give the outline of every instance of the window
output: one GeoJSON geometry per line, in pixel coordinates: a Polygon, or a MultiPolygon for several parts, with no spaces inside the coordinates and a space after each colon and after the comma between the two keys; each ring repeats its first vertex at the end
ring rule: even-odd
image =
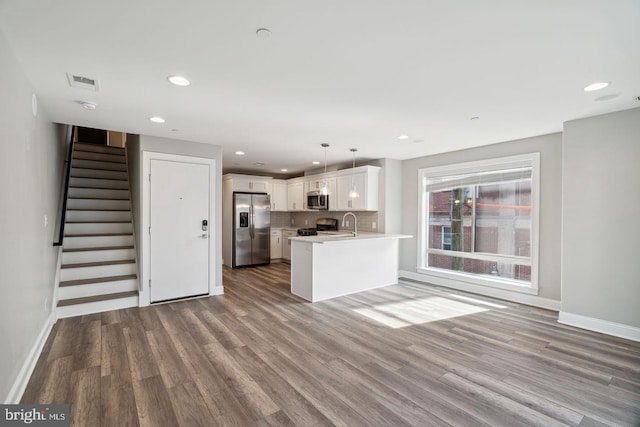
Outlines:
{"type": "Polygon", "coordinates": [[[432,276],[431,281],[438,284],[437,278],[460,281],[530,293],[537,293],[538,197],[539,153],[440,167],[419,170],[420,183],[419,187],[421,204],[418,272],[432,276]]]}

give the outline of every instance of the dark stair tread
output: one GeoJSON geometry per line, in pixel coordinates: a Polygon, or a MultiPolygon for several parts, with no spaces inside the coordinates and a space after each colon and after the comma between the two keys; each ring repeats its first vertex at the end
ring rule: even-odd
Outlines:
{"type": "Polygon", "coordinates": [[[128,245],[124,246],[115,246],[97,247],[75,248],[69,248],[63,249],[63,252],[75,252],[92,251],[111,250],[134,249],[134,245],[128,245]]]}
{"type": "Polygon", "coordinates": [[[127,201],[131,199],[127,198],[121,198],[103,197],[68,197],[69,200],[73,199],[84,200],[108,200],[123,201],[127,201]]]}
{"type": "Polygon", "coordinates": [[[68,208],[67,211],[110,211],[108,212],[115,211],[129,211],[132,209],[124,209],[104,208],[68,208]]]}
{"type": "MultiPolygon", "coordinates": [[[[71,160],[88,161],[96,161],[100,162],[117,164],[126,165],[126,161],[120,161],[105,159],[91,159],[87,158],[77,157],[74,155],[71,160]]],[[[120,156],[116,154],[103,153],[91,152],[83,151],[83,153],[90,153],[98,155],[109,155],[120,156]]]]}
{"type": "Polygon", "coordinates": [[[131,274],[127,275],[111,276],[94,278],[63,281],[59,282],[59,287],[73,286],[89,284],[111,282],[120,281],[124,280],[137,279],[137,274],[131,274]]]}
{"type": "Polygon", "coordinates": [[[99,154],[104,154],[120,156],[125,156],[125,149],[117,147],[109,147],[98,145],[92,145],[88,144],[76,143],[74,147],[74,152],[92,153],[99,154]],[[88,149],[90,147],[95,147],[97,146],[107,148],[107,150],[97,150],[99,151],[88,149]],[[121,152],[115,152],[109,149],[121,150],[121,152]]]}
{"type": "MultiPolygon", "coordinates": [[[[119,188],[99,187],[90,186],[74,185],[70,185],[69,188],[86,189],[104,190],[111,191],[129,191],[129,188],[119,188]]],[[[86,178],[89,179],[95,179],[93,178],[86,178]]]]}
{"type": "MultiPolygon", "coordinates": [[[[70,178],[85,179],[95,179],[113,181],[128,181],[128,178],[121,179],[117,178],[113,178],[95,177],[80,176],[74,175],[70,175],[70,178]]],[[[86,168],[74,168],[77,169],[84,169],[86,168]]],[[[115,171],[118,172],[125,172],[123,171],[115,171]]],[[[91,169],[86,169],[88,170],[93,170],[91,169]]]]}
{"type": "Polygon", "coordinates": [[[88,170],[105,171],[112,172],[127,173],[127,171],[125,170],[110,169],[106,168],[96,167],[82,167],[74,166],[72,163],[72,169],[83,169],[88,170]]]}
{"type": "MultiPolygon", "coordinates": [[[[85,176],[71,175],[70,178],[91,179],[103,179],[109,181],[129,181],[129,178],[102,178],[95,176],[85,176]]],[[[72,168],[75,169],[79,169],[91,171],[96,169],[78,168],[72,168]]],[[[110,172],[115,172],[126,173],[125,171],[107,171],[110,172]]]]}
{"type": "Polygon", "coordinates": [[[132,223],[132,220],[112,221],[91,220],[86,220],[84,221],[66,221],[65,224],[103,224],[122,223],[132,223]]]}
{"type": "Polygon", "coordinates": [[[134,234],[132,233],[82,233],[78,234],[65,234],[64,237],[93,237],[112,236],[130,236],[134,234]]]}
{"type": "Polygon", "coordinates": [[[127,259],[125,260],[104,261],[96,262],[79,263],[69,264],[64,264],[60,267],[63,269],[78,268],[88,267],[107,266],[112,265],[131,264],[135,263],[135,259],[127,259]]]}
{"type": "Polygon", "coordinates": [[[56,306],[61,307],[74,305],[96,302],[125,298],[138,295],[138,291],[129,291],[127,292],[123,292],[110,294],[98,295],[89,297],[77,298],[65,300],[60,300],[56,306]]]}

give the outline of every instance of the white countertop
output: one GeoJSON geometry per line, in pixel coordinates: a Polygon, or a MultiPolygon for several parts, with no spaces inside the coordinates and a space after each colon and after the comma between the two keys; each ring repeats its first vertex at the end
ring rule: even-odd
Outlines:
{"type": "Polygon", "coordinates": [[[350,235],[347,236],[343,235],[329,235],[307,236],[302,236],[290,237],[289,239],[293,241],[297,241],[309,243],[318,243],[322,244],[331,243],[342,243],[356,241],[376,239],[397,239],[412,238],[413,236],[409,235],[393,234],[375,233],[363,232],[354,237],[350,235]]]}

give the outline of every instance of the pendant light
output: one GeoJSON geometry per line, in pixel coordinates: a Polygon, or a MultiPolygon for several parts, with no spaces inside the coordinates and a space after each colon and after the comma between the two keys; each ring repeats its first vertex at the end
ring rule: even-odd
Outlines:
{"type": "Polygon", "coordinates": [[[327,172],[327,149],[330,145],[327,143],[322,143],[321,145],[324,149],[324,169],[323,184],[321,189],[320,192],[321,195],[329,195],[329,190],[326,176],[327,172]]]}
{"type": "Polygon", "coordinates": [[[348,197],[351,198],[357,198],[359,197],[359,193],[356,187],[354,179],[355,171],[355,154],[358,150],[354,148],[349,149],[353,153],[352,168],[351,185],[351,189],[349,192],[348,197]]]}

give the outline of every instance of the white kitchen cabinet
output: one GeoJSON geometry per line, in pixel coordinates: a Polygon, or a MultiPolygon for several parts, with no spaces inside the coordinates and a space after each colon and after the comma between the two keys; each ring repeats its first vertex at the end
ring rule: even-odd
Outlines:
{"type": "Polygon", "coordinates": [[[282,232],[282,258],[290,263],[291,257],[291,242],[290,237],[297,237],[297,230],[283,229],[282,232]]]}
{"type": "Polygon", "coordinates": [[[270,250],[270,256],[271,260],[281,259],[283,257],[282,246],[282,229],[271,229],[270,250]]]}
{"type": "Polygon", "coordinates": [[[334,198],[336,202],[331,209],[339,211],[378,211],[378,206],[379,172],[380,168],[369,166],[356,168],[356,172],[342,175],[337,178],[337,197],[334,198]],[[359,197],[350,199],[349,194],[353,181],[359,193],[359,197]]]}
{"type": "Polygon", "coordinates": [[[288,182],[287,187],[287,203],[289,211],[300,211],[306,209],[306,195],[305,191],[304,181],[298,181],[294,182],[288,182]]]}
{"type": "Polygon", "coordinates": [[[270,189],[269,193],[271,197],[271,211],[287,211],[288,209],[287,198],[288,200],[288,186],[286,180],[275,180],[275,179],[270,182],[270,189]]]}
{"type": "Polygon", "coordinates": [[[232,191],[237,192],[269,193],[269,182],[273,179],[269,177],[237,174],[226,174],[224,177],[225,180],[231,180],[232,184],[232,191]]]}

